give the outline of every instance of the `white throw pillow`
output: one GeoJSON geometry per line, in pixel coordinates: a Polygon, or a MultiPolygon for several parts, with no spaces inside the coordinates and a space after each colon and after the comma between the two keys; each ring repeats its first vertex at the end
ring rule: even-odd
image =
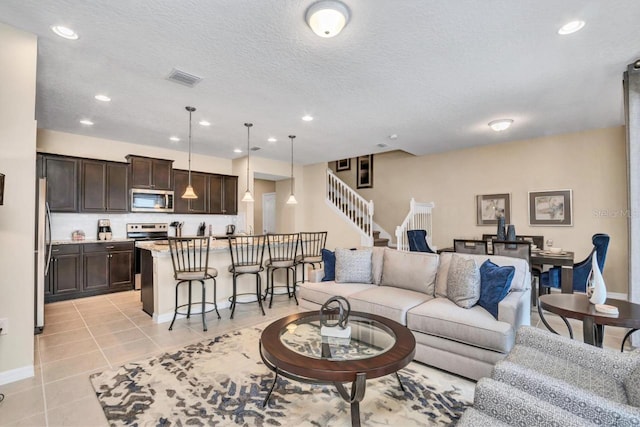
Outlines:
{"type": "Polygon", "coordinates": [[[461,257],[454,254],[451,259],[447,280],[447,297],[458,306],[468,309],[474,306],[478,301],[480,297],[481,281],[481,277],[479,269],[474,260],[461,257]]]}
{"type": "Polygon", "coordinates": [[[354,250],[341,248],[336,248],[335,254],[336,256],[335,279],[335,283],[372,283],[372,252],[371,248],[354,250]]]}

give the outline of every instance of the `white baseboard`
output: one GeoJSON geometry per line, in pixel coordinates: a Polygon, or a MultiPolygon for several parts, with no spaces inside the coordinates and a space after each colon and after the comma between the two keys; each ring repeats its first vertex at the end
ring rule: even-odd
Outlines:
{"type": "Polygon", "coordinates": [[[2,372],[0,372],[0,385],[2,385],[10,383],[24,379],[34,377],[35,374],[33,365],[29,365],[23,367],[10,370],[2,372]]]}
{"type": "MultiPolygon", "coordinates": [[[[157,315],[154,312],[153,319],[154,323],[160,324],[170,322],[173,320],[174,312],[173,311],[157,315]]],[[[222,302],[218,302],[217,305],[218,310],[230,307],[230,301],[224,301],[222,302]]],[[[201,314],[201,307],[196,303],[193,307],[191,314],[192,316],[201,314]]],[[[176,319],[186,318],[186,315],[177,314],[176,319]]],[[[208,302],[207,310],[213,309],[213,304],[208,302]]]]}
{"type": "Polygon", "coordinates": [[[628,295],[625,293],[621,293],[607,292],[607,297],[614,299],[627,301],[628,295]]]}

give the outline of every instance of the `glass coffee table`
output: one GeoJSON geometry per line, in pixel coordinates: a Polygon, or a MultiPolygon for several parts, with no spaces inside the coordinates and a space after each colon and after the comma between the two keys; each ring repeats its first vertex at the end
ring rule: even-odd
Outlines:
{"type": "MultiPolygon", "coordinates": [[[[415,353],[415,338],[408,328],[392,320],[380,316],[359,312],[351,312],[349,319],[351,330],[351,338],[322,337],[320,333],[320,312],[305,312],[293,314],[278,320],[269,325],[262,333],[260,341],[260,353],[263,361],[268,368],[275,372],[274,380],[262,406],[267,404],[279,375],[301,382],[317,384],[331,384],[335,385],[341,397],[351,405],[351,416],[352,426],[360,426],[359,402],[364,398],[367,380],[395,373],[410,363],[415,353]],[[352,382],[350,393],[346,388],[344,383],[352,382]]],[[[402,384],[398,375],[401,389],[402,384]]]]}

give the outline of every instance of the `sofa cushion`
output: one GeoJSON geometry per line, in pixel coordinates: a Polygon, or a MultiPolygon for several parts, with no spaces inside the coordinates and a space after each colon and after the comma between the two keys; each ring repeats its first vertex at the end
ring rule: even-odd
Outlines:
{"type": "Polygon", "coordinates": [[[371,248],[372,250],[372,279],[374,284],[379,285],[381,284],[382,275],[383,271],[383,260],[385,251],[385,247],[379,247],[375,246],[371,248]]]}
{"type": "Polygon", "coordinates": [[[505,298],[509,291],[515,270],[514,266],[507,266],[501,267],[488,260],[481,265],[480,270],[481,281],[480,290],[480,297],[478,301],[478,305],[484,308],[492,314],[498,320],[498,308],[499,302],[505,298]]]}
{"type": "Polygon", "coordinates": [[[480,265],[489,258],[492,262],[500,266],[506,266],[510,265],[515,267],[515,271],[511,286],[511,290],[523,290],[531,288],[530,276],[528,263],[524,259],[510,257],[490,255],[476,255],[447,252],[443,252],[440,256],[439,265],[435,285],[435,296],[447,297],[447,281],[448,273],[452,256],[454,255],[470,259],[475,259],[477,264],[480,265]]]}
{"type": "Polygon", "coordinates": [[[508,352],[514,344],[515,334],[512,326],[505,322],[498,321],[484,309],[478,306],[467,309],[461,308],[447,298],[434,298],[409,310],[407,314],[407,327],[412,330],[503,353],[508,352]]]}
{"type": "Polygon", "coordinates": [[[404,325],[407,323],[406,316],[408,310],[428,300],[434,298],[422,292],[386,286],[377,286],[352,294],[348,298],[352,311],[359,311],[379,315],[393,320],[404,325]]]}
{"type": "Polygon", "coordinates": [[[435,279],[438,266],[438,255],[429,253],[420,253],[399,251],[389,248],[384,248],[382,275],[380,285],[405,289],[432,295],[434,294],[435,279]]]}
{"type": "Polygon", "coordinates": [[[321,281],[335,281],[335,266],[336,260],[335,253],[323,248],[321,251],[323,265],[324,275],[321,281]]]}
{"type": "Polygon", "coordinates": [[[459,306],[466,309],[470,308],[478,302],[480,295],[480,271],[474,259],[467,259],[454,255],[451,260],[450,265],[447,282],[447,297],[459,306]]]}
{"type": "Polygon", "coordinates": [[[347,298],[348,296],[370,288],[377,287],[377,286],[370,284],[349,283],[345,284],[341,284],[333,282],[322,282],[316,283],[310,282],[306,282],[299,285],[297,292],[299,298],[321,305],[325,303],[331,296],[341,296],[347,298]]]}
{"type": "Polygon", "coordinates": [[[372,254],[371,248],[354,250],[341,248],[337,248],[335,253],[336,255],[336,276],[335,281],[338,283],[372,283],[372,266],[371,262],[372,254]]]}

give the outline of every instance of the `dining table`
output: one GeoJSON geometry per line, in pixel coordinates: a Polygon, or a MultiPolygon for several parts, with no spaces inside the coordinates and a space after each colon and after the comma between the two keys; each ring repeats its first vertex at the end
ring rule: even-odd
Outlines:
{"type": "Polygon", "coordinates": [[[561,293],[573,293],[573,276],[574,252],[568,251],[563,251],[556,253],[546,250],[531,249],[530,263],[532,266],[537,265],[546,265],[554,267],[561,267],[561,293]]]}

